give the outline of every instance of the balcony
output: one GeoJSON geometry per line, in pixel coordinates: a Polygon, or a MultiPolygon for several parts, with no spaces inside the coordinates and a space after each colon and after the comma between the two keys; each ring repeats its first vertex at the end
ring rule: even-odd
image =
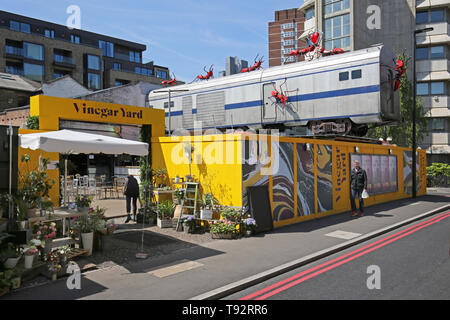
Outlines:
{"type": "Polygon", "coordinates": [[[450,7],[450,0],[418,0],[417,3],[416,8],[419,9],[427,9],[431,8],[446,7],[444,6],[450,7]]]}
{"type": "Polygon", "coordinates": [[[434,80],[432,81],[450,80],[450,61],[446,59],[434,59],[430,60],[417,60],[417,77],[418,81],[429,81],[434,80]]]}
{"type": "Polygon", "coordinates": [[[22,59],[24,56],[24,49],[22,48],[6,45],[5,48],[5,57],[9,57],[22,59]]]}
{"type": "Polygon", "coordinates": [[[450,108],[449,110],[450,102],[450,96],[444,95],[440,95],[436,96],[421,96],[420,98],[422,102],[424,108],[428,111],[427,116],[434,117],[450,117],[450,108]]]}
{"type": "Polygon", "coordinates": [[[54,55],[54,60],[53,64],[61,67],[75,68],[76,66],[76,61],[74,58],[66,56],[55,54],[54,55]]]}
{"type": "Polygon", "coordinates": [[[437,23],[420,24],[416,25],[416,29],[428,28],[431,27],[435,30],[426,33],[417,35],[417,45],[421,46],[424,45],[437,44],[450,43],[450,25],[446,22],[441,22],[437,23]]]}

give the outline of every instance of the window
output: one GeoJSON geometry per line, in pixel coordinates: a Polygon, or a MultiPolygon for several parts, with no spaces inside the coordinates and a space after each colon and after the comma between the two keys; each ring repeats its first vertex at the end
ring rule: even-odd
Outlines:
{"type": "Polygon", "coordinates": [[[44,35],[45,37],[54,39],[55,35],[55,34],[54,30],[46,29],[45,28],[44,35]]]}
{"type": "Polygon", "coordinates": [[[350,1],[348,0],[325,0],[325,14],[328,14],[351,8],[350,7],[350,1]]]}
{"type": "Polygon", "coordinates": [[[431,82],[431,95],[443,95],[444,93],[444,82],[431,82]]]}
{"type": "Polygon", "coordinates": [[[140,52],[134,51],[130,51],[129,55],[131,63],[132,62],[142,63],[141,62],[140,52]]]}
{"type": "Polygon", "coordinates": [[[102,41],[104,40],[99,40],[99,48],[103,49],[102,50],[102,54],[105,56],[112,57],[114,57],[114,44],[110,42],[102,41]]]}
{"type": "Polygon", "coordinates": [[[305,20],[308,20],[315,17],[315,7],[310,7],[312,8],[307,9],[305,13],[305,20]]]}
{"type": "Polygon", "coordinates": [[[443,22],[444,20],[444,9],[439,9],[435,10],[430,10],[430,21],[431,23],[438,22],[443,22]]]}
{"type": "Polygon", "coordinates": [[[423,11],[425,12],[417,12],[416,15],[416,24],[423,24],[428,22],[428,11],[423,11]]]}
{"type": "Polygon", "coordinates": [[[80,37],[76,35],[71,35],[71,42],[76,44],[80,44],[80,37]]]}
{"type": "Polygon", "coordinates": [[[157,78],[167,79],[167,72],[162,70],[157,70],[156,73],[157,78]]]}
{"type": "Polygon", "coordinates": [[[350,14],[346,14],[331,18],[325,19],[325,50],[331,50],[334,48],[346,48],[350,47],[350,14]]]}
{"type": "Polygon", "coordinates": [[[293,29],[294,27],[294,23],[285,23],[287,24],[283,24],[281,27],[282,30],[287,29],[293,29]]]}
{"type": "Polygon", "coordinates": [[[113,70],[120,71],[122,70],[122,64],[120,63],[114,63],[113,68],[113,70]]]}
{"type": "Polygon", "coordinates": [[[121,86],[129,83],[130,82],[126,80],[116,79],[115,82],[115,86],[121,86]]]}
{"type": "Polygon", "coordinates": [[[42,82],[44,77],[44,66],[42,65],[33,64],[29,63],[24,63],[24,76],[30,79],[35,81],[42,82]]]}
{"type": "Polygon", "coordinates": [[[26,42],[23,42],[23,47],[24,57],[31,59],[42,61],[44,60],[44,49],[42,45],[39,45],[26,42]]]}
{"type": "Polygon", "coordinates": [[[88,88],[91,89],[100,89],[100,75],[98,74],[88,73],[88,88]]]}
{"type": "Polygon", "coordinates": [[[433,59],[440,59],[444,58],[444,46],[434,46],[430,48],[430,58],[433,59]]]}
{"type": "Polygon", "coordinates": [[[61,70],[55,70],[53,74],[53,79],[61,78],[62,77],[68,74],[70,74],[70,72],[68,72],[61,70]]]}
{"type": "Polygon", "coordinates": [[[419,60],[424,60],[428,59],[428,47],[419,47],[421,48],[416,48],[416,59],[419,60]]]}
{"type": "Polygon", "coordinates": [[[357,79],[362,78],[362,70],[360,69],[358,70],[353,70],[352,73],[352,79],[357,79]]]}
{"type": "Polygon", "coordinates": [[[95,70],[100,70],[100,58],[98,56],[92,55],[88,55],[88,69],[95,70]]]}
{"type": "Polygon", "coordinates": [[[150,69],[149,69],[142,67],[135,67],[135,72],[136,74],[140,74],[148,76],[152,76],[153,74],[152,70],[150,69]]]}
{"type": "Polygon", "coordinates": [[[445,131],[445,118],[432,118],[431,121],[431,130],[434,131],[439,131],[437,132],[445,131]]]}
{"type": "Polygon", "coordinates": [[[282,42],[284,46],[288,45],[294,45],[294,40],[285,40],[282,42]]]}
{"type": "Polygon", "coordinates": [[[339,81],[344,81],[349,80],[349,72],[343,72],[339,73],[339,81]]]}
{"type": "Polygon", "coordinates": [[[429,95],[429,88],[428,83],[417,83],[417,95],[429,95]]]}
{"type": "Polygon", "coordinates": [[[31,33],[31,28],[29,24],[25,23],[23,23],[11,20],[10,23],[10,30],[18,31],[26,33],[31,33]]]}

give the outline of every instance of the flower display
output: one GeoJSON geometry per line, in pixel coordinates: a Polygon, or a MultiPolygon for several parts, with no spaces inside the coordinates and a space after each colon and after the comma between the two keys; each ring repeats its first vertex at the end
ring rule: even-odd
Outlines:
{"type": "Polygon", "coordinates": [[[35,254],[44,247],[43,243],[38,239],[33,239],[28,242],[28,243],[24,248],[23,253],[26,255],[33,255],[35,254]]]}
{"type": "Polygon", "coordinates": [[[53,223],[47,224],[42,224],[38,225],[38,230],[36,233],[37,236],[39,240],[44,241],[46,241],[52,239],[56,237],[56,224],[52,222],[53,223]]]}

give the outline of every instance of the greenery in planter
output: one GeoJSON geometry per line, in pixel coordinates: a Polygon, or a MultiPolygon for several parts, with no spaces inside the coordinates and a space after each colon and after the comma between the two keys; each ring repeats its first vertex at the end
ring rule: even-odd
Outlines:
{"type": "Polygon", "coordinates": [[[29,208],[29,203],[22,198],[22,197],[17,196],[12,199],[14,199],[16,215],[18,221],[22,221],[26,220],[27,216],[27,212],[29,208]]]}
{"type": "Polygon", "coordinates": [[[210,227],[210,233],[215,234],[230,234],[237,233],[237,227],[236,229],[237,224],[231,221],[221,220],[219,221],[211,224],[210,227]]]}
{"type": "Polygon", "coordinates": [[[180,204],[181,204],[183,199],[184,199],[184,190],[183,188],[179,188],[174,191],[174,195],[177,200],[177,203],[180,204]]]}
{"type": "Polygon", "coordinates": [[[75,203],[78,209],[79,208],[89,208],[93,200],[93,198],[92,196],[82,195],[77,195],[75,199],[75,203]]]}
{"type": "Polygon", "coordinates": [[[195,226],[195,219],[193,215],[184,215],[186,216],[182,216],[182,222],[184,227],[186,227],[190,228],[191,231],[191,233],[195,226]]]}
{"type": "Polygon", "coordinates": [[[14,270],[6,270],[2,272],[0,272],[0,295],[4,289],[7,288],[9,289],[11,286],[13,281],[14,275],[14,270]]]}
{"type": "Polygon", "coordinates": [[[12,243],[8,243],[6,247],[0,251],[0,261],[3,263],[10,258],[13,259],[20,257],[22,253],[21,254],[21,249],[20,247],[15,245],[12,243]]]}
{"type": "Polygon", "coordinates": [[[75,229],[80,233],[89,233],[94,232],[98,230],[100,230],[101,226],[100,225],[100,221],[94,216],[92,216],[88,214],[89,215],[83,215],[77,218],[74,223],[74,229],[75,229]]]}
{"type": "Polygon", "coordinates": [[[31,158],[29,155],[25,154],[21,158],[21,162],[26,164],[26,169],[20,172],[23,172],[19,177],[19,188],[17,193],[19,197],[23,200],[28,203],[28,208],[36,208],[41,200],[41,198],[49,198],[49,191],[55,183],[55,180],[51,179],[47,176],[47,171],[46,169],[49,162],[49,158],[42,159],[38,168],[32,171],[29,167],[29,162],[31,158]]]}
{"type": "Polygon", "coordinates": [[[256,220],[252,218],[248,218],[243,220],[243,226],[246,232],[247,231],[251,231],[253,234],[255,231],[257,226],[256,221],[256,220]]]}
{"type": "Polygon", "coordinates": [[[204,209],[212,209],[212,208],[214,205],[214,197],[212,193],[207,193],[203,195],[199,202],[201,208],[204,209]]]}
{"type": "Polygon", "coordinates": [[[154,209],[154,207],[148,206],[142,208],[140,208],[139,211],[137,218],[137,222],[140,223],[142,223],[142,221],[141,217],[144,217],[145,220],[144,223],[150,223],[150,222],[154,224],[156,223],[157,212],[154,209]]]}
{"type": "Polygon", "coordinates": [[[229,207],[227,207],[222,210],[221,215],[224,219],[229,221],[236,222],[240,222],[242,219],[242,215],[241,210],[239,210],[235,208],[229,207]]]}
{"type": "Polygon", "coordinates": [[[158,216],[161,219],[168,219],[172,218],[173,213],[174,209],[174,205],[169,199],[158,204],[157,208],[158,216]]]}

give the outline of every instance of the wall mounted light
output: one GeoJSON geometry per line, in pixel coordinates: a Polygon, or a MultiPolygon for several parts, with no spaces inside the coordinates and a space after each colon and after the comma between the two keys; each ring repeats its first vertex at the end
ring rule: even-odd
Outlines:
{"type": "Polygon", "coordinates": [[[389,149],[389,155],[392,155],[393,151],[392,149],[389,149]]]}
{"type": "Polygon", "coordinates": [[[358,153],[359,153],[359,147],[357,146],[355,146],[355,152],[358,153]]]}
{"type": "Polygon", "coordinates": [[[311,151],[312,147],[313,146],[309,143],[306,143],[305,146],[305,150],[307,151],[311,151]]]}

